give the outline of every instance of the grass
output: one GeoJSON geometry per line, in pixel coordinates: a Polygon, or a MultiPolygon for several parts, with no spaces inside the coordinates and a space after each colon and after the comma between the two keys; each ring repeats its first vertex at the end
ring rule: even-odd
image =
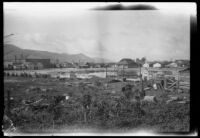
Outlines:
{"type": "Polygon", "coordinates": [[[168,94],[177,95],[177,93],[165,93],[157,91],[151,91],[147,92],[147,95],[155,95],[159,98],[159,102],[157,104],[153,103],[144,103],[139,106],[135,103],[130,102],[123,94],[121,91],[121,86],[126,85],[120,82],[109,84],[109,89],[105,91],[104,84],[107,80],[95,78],[86,80],[72,80],[68,79],[64,81],[60,81],[56,79],[43,79],[39,78],[33,82],[33,78],[11,77],[6,77],[5,80],[15,80],[15,84],[11,81],[4,81],[4,92],[6,97],[6,89],[13,88],[11,95],[14,99],[11,104],[11,119],[13,120],[15,127],[22,132],[26,133],[41,132],[46,132],[52,130],[60,130],[65,128],[69,129],[74,127],[77,129],[91,128],[104,131],[111,130],[120,130],[125,131],[127,130],[144,128],[151,129],[155,129],[159,132],[166,132],[189,131],[190,109],[188,104],[182,104],[174,103],[166,104],[168,94]],[[48,107],[44,108],[39,104],[35,108],[31,106],[26,106],[22,104],[22,100],[32,99],[34,101],[40,99],[42,95],[47,98],[48,107]],[[71,97],[63,103],[54,104],[53,96],[63,95],[63,94],[67,94],[71,97]],[[45,88],[52,88],[52,90],[47,92],[43,92],[39,90],[26,92],[29,87],[34,86],[45,88]],[[73,83],[76,82],[81,83],[78,85],[66,86],[64,82],[69,82],[73,83]],[[88,86],[82,83],[87,81],[93,83],[95,86],[88,86]],[[86,113],[87,119],[83,118],[86,113]],[[110,93],[110,91],[115,91],[115,93],[110,93]]]}

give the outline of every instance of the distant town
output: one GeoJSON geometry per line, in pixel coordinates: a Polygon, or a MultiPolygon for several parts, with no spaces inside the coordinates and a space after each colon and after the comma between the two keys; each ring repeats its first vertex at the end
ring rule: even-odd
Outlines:
{"type": "Polygon", "coordinates": [[[57,62],[51,62],[51,59],[48,59],[31,56],[24,58],[23,59],[23,54],[20,58],[16,58],[15,56],[15,60],[11,61],[4,61],[4,69],[9,70],[35,70],[53,68],[106,68],[104,67],[113,68],[117,68],[115,67],[122,68],[137,68],[141,65],[144,67],[164,68],[168,68],[185,67],[189,67],[190,65],[190,61],[188,60],[184,60],[166,61],[150,61],[148,62],[146,58],[139,59],[138,57],[137,59],[125,58],[121,59],[119,62],[101,63],[87,62],[83,62],[80,60],[79,59],[80,62],[70,62],[64,61],[66,62],[61,62],[58,60],[55,61],[57,62]]]}

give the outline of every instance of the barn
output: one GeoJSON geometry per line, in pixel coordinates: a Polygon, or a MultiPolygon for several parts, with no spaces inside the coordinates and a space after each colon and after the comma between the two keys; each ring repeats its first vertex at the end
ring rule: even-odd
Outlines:
{"type": "Polygon", "coordinates": [[[160,68],[161,66],[161,64],[160,63],[157,63],[153,64],[153,67],[156,68],[160,68]]]}
{"type": "Polygon", "coordinates": [[[138,64],[134,61],[132,59],[124,58],[125,59],[121,59],[118,63],[118,65],[117,63],[118,67],[122,68],[120,67],[124,68],[122,67],[127,68],[138,68],[138,64]]]}
{"type": "Polygon", "coordinates": [[[175,62],[171,63],[165,66],[170,68],[177,67],[178,67],[177,63],[173,63],[175,62]]]}
{"type": "Polygon", "coordinates": [[[26,59],[26,63],[27,62],[31,63],[39,67],[40,68],[50,68],[51,66],[51,64],[50,59],[47,59],[34,56],[30,55],[32,56],[28,56],[26,59]]]}

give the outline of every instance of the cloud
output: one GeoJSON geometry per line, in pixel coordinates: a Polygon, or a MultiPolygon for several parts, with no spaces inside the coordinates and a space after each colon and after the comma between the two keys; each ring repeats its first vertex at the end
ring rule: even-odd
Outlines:
{"type": "Polygon", "coordinates": [[[44,50],[52,52],[75,54],[82,53],[89,56],[102,57],[117,61],[124,57],[133,58],[147,56],[150,60],[158,58],[163,59],[169,59],[175,57],[183,57],[181,58],[189,57],[189,49],[190,45],[189,41],[189,18],[183,17],[171,16],[163,15],[159,12],[129,11],[110,11],[109,13],[104,11],[88,11],[81,14],[85,16],[78,15],[75,17],[70,17],[64,14],[56,16],[51,16],[49,13],[47,17],[41,11],[42,17],[38,13],[33,16],[29,13],[24,14],[20,12],[10,15],[6,15],[5,22],[5,33],[8,34],[17,32],[16,39],[12,42],[19,45],[19,47],[30,49],[44,50]]]}

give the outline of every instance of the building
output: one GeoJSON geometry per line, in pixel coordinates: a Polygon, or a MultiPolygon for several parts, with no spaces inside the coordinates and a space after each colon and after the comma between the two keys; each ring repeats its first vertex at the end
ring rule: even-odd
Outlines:
{"type": "Polygon", "coordinates": [[[148,63],[144,63],[146,64],[143,64],[144,69],[145,68],[149,68],[149,64],[148,63]]]}
{"type": "Polygon", "coordinates": [[[165,66],[166,67],[173,68],[174,67],[178,67],[177,63],[173,63],[175,62],[171,63],[165,66]]]}
{"type": "Polygon", "coordinates": [[[14,62],[4,61],[4,69],[12,69],[13,63],[14,62]]]}
{"type": "Polygon", "coordinates": [[[87,62],[86,65],[88,65],[89,68],[94,68],[95,67],[95,63],[93,63],[89,62],[91,63],[87,62]]]}
{"type": "Polygon", "coordinates": [[[116,63],[110,62],[112,63],[108,63],[106,64],[108,68],[116,68],[117,67],[117,63],[116,63]]]}
{"type": "Polygon", "coordinates": [[[79,63],[78,67],[81,68],[89,68],[89,65],[86,63],[79,63]]]}
{"type": "Polygon", "coordinates": [[[64,68],[74,68],[75,67],[72,63],[66,62],[62,62],[64,63],[60,63],[56,64],[57,67],[64,68]]]}
{"type": "Polygon", "coordinates": [[[157,63],[153,64],[153,67],[156,68],[160,68],[161,66],[161,64],[160,63],[157,63]]]}
{"type": "Polygon", "coordinates": [[[38,69],[39,70],[44,68],[43,64],[39,62],[34,66],[34,69],[38,69]]]}
{"type": "Polygon", "coordinates": [[[27,62],[25,63],[26,69],[30,70],[34,70],[34,64],[31,63],[31,62],[27,62]]]}
{"type": "Polygon", "coordinates": [[[188,60],[175,60],[175,63],[180,67],[190,67],[190,61],[188,60]]]}
{"type": "Polygon", "coordinates": [[[73,67],[75,68],[79,68],[79,64],[75,62],[72,62],[73,67]]]}
{"type": "Polygon", "coordinates": [[[12,68],[18,70],[22,70],[26,69],[26,67],[25,63],[14,62],[12,65],[14,67],[12,68]]]}
{"type": "Polygon", "coordinates": [[[29,56],[24,60],[27,62],[29,62],[33,64],[39,68],[42,68],[40,67],[45,68],[50,68],[51,66],[51,64],[50,59],[46,59],[34,56],[31,55],[29,56]]]}
{"type": "Polygon", "coordinates": [[[94,68],[101,68],[101,65],[97,63],[95,63],[94,68]]]}
{"type": "Polygon", "coordinates": [[[119,68],[135,68],[139,67],[137,63],[133,60],[131,59],[125,58],[121,60],[117,63],[117,64],[119,68]]]}
{"type": "Polygon", "coordinates": [[[75,68],[75,66],[71,63],[67,62],[66,64],[66,68],[75,68]]]}

